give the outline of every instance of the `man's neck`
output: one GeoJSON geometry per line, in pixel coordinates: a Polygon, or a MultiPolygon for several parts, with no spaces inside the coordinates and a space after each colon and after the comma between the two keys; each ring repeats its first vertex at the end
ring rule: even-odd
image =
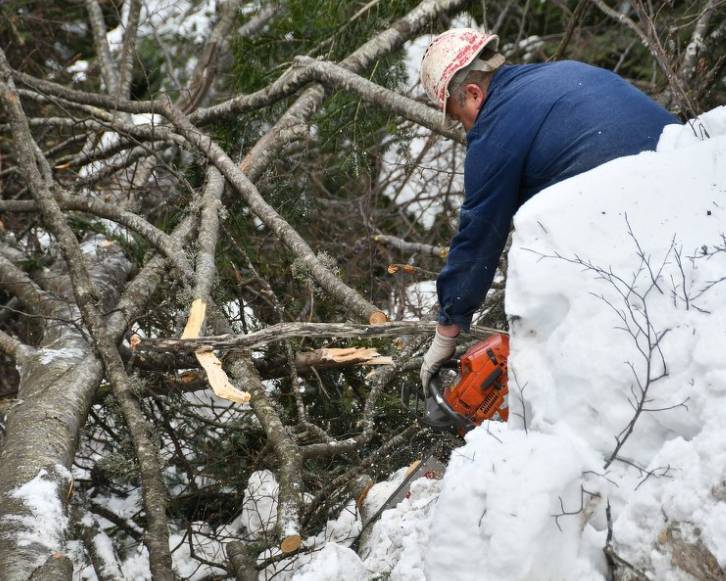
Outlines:
{"type": "Polygon", "coordinates": [[[482,102],[480,109],[483,108],[484,105],[488,96],[489,89],[491,81],[495,73],[493,72],[487,74],[482,80],[480,87],[482,90],[484,96],[482,102]]]}
{"type": "Polygon", "coordinates": [[[470,122],[471,126],[464,125],[467,132],[471,129],[481,113],[485,105],[488,96],[490,84],[492,79],[494,75],[494,72],[486,74],[478,85],[482,91],[483,97],[474,117],[470,122]]]}

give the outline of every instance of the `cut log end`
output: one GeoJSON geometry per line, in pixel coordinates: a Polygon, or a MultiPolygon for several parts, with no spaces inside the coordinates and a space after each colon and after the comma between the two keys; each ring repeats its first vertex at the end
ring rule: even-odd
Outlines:
{"type": "Polygon", "coordinates": [[[283,539],[280,545],[280,548],[283,553],[286,554],[293,552],[297,550],[301,547],[302,543],[302,537],[299,535],[289,535],[283,539]]]}
{"type": "Polygon", "coordinates": [[[388,322],[387,316],[381,311],[375,311],[370,315],[369,320],[369,325],[377,325],[384,324],[388,322]]]}

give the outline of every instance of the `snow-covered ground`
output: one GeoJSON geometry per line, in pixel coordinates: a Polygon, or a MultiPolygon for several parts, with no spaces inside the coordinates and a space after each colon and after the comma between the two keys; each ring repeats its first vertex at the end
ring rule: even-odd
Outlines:
{"type": "Polygon", "coordinates": [[[674,537],[705,548],[726,567],[726,405],[726,309],[726,106],[700,117],[711,138],[701,142],[688,126],[667,128],[656,151],[616,160],[541,192],[521,209],[515,219],[515,237],[509,257],[507,312],[511,318],[510,423],[484,425],[467,435],[465,445],[455,451],[442,481],[414,481],[412,496],[381,516],[359,555],[340,545],[319,550],[292,579],[383,578],[394,580],[597,580],[606,578],[605,545],[610,527],[614,551],[636,568],[659,580],[690,580],[680,544],[673,555],[674,537]]]}

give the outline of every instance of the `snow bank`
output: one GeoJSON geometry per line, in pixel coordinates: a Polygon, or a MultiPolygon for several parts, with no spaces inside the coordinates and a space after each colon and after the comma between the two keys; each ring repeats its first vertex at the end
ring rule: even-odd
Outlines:
{"type": "MultiPolygon", "coordinates": [[[[372,576],[379,575],[384,579],[390,572],[390,578],[402,581],[414,581],[422,578],[424,569],[424,555],[429,541],[431,513],[440,490],[441,481],[421,477],[411,484],[410,494],[393,510],[384,511],[378,521],[373,527],[369,536],[361,551],[365,564],[372,576]]],[[[404,476],[405,469],[396,480],[396,488],[404,476]]],[[[394,490],[390,490],[379,502],[381,504],[394,490]]],[[[369,494],[375,493],[376,485],[369,494]]]]}
{"type": "Polygon", "coordinates": [[[579,540],[583,519],[563,514],[578,510],[581,502],[581,476],[583,471],[596,468],[595,460],[583,445],[560,434],[527,433],[522,430],[508,430],[502,425],[492,425],[489,432],[483,427],[467,438],[467,444],[453,455],[443,481],[443,487],[431,524],[431,540],[426,558],[426,574],[429,579],[599,579],[589,561],[580,557],[579,540]]]}
{"type": "Polygon", "coordinates": [[[245,489],[241,515],[238,520],[238,525],[255,539],[274,530],[277,517],[277,500],[279,485],[273,473],[267,469],[252,473],[245,489]]]}
{"type": "Polygon", "coordinates": [[[367,570],[354,551],[335,542],[331,542],[324,545],[318,553],[314,553],[312,559],[302,565],[293,577],[293,581],[338,581],[342,579],[349,581],[368,581],[369,577],[367,570]]]}
{"type": "Polygon", "coordinates": [[[713,139],[697,142],[689,127],[668,127],[657,151],[619,159],[550,188],[527,203],[515,217],[515,236],[509,258],[507,313],[511,317],[512,349],[510,361],[510,425],[496,430],[496,441],[482,427],[470,435],[460,453],[471,457],[468,463],[457,454],[451,461],[431,524],[433,531],[426,559],[427,578],[488,579],[601,579],[606,573],[602,552],[607,533],[606,500],[611,503],[614,547],[618,554],[658,579],[685,579],[672,563],[667,531],[683,522],[722,565],[726,565],[726,507],[723,490],[726,477],[726,366],[725,283],[719,283],[726,273],[726,137],[717,134],[726,124],[726,107],[701,117],[713,139]],[[626,438],[637,407],[644,409],[626,438]]]}

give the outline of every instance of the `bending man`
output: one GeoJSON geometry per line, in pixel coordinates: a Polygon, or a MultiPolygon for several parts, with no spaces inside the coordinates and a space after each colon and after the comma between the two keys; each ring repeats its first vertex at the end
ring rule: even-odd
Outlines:
{"type": "Polygon", "coordinates": [[[440,311],[436,334],[421,367],[421,380],[426,392],[431,376],[454,354],[458,333],[468,330],[474,313],[482,303],[490,286],[515,213],[532,196],[554,184],[616,158],[655,149],[663,127],[679,121],[659,105],[619,76],[609,71],[573,61],[523,65],[505,65],[503,56],[497,52],[498,37],[472,29],[462,28],[448,31],[434,38],[423,57],[420,74],[422,83],[428,95],[446,115],[462,124],[467,132],[467,151],[465,163],[465,198],[460,211],[459,229],[452,241],[446,264],[436,281],[440,311]]]}

